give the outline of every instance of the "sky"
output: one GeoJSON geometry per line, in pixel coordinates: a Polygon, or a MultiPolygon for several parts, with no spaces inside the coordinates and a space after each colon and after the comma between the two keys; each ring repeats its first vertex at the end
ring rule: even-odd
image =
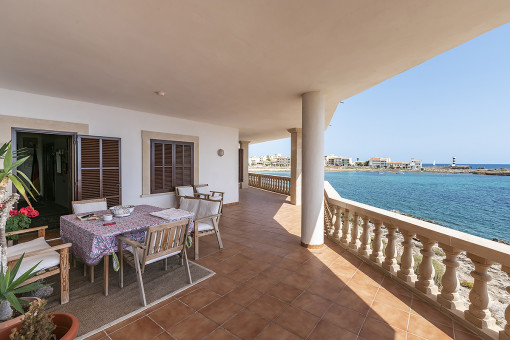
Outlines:
{"type": "MultiPolygon", "coordinates": [[[[458,163],[510,164],[510,24],[506,24],[459,46],[348,99],[339,105],[325,135],[325,155],[333,154],[367,161],[371,157],[389,157],[394,161],[409,161],[411,157],[420,159],[425,163],[451,163],[452,156],[456,156],[458,163]]],[[[250,157],[279,153],[290,157],[290,138],[250,145],[250,157]]]]}

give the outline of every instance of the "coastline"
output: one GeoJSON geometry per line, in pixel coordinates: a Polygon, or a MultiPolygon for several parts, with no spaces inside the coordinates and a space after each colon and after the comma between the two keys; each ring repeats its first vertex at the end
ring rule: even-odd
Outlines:
{"type": "MultiPolygon", "coordinates": [[[[423,172],[438,173],[461,174],[489,175],[500,176],[510,176],[510,169],[506,168],[496,169],[456,169],[442,166],[440,167],[424,167],[423,170],[394,169],[379,169],[364,167],[324,167],[324,172],[349,171],[358,171],[381,172],[391,172],[418,173],[423,172]]],[[[249,168],[249,172],[290,172],[290,168],[283,168],[266,167],[262,168],[249,168]]]]}

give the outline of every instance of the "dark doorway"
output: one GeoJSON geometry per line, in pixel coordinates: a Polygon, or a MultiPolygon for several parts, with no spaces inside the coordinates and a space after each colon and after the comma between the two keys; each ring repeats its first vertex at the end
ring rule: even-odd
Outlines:
{"type": "MultiPolygon", "coordinates": [[[[19,129],[14,131],[16,149],[26,149],[30,158],[18,168],[30,178],[39,193],[35,202],[32,202],[33,207],[39,211],[39,216],[32,219],[31,227],[47,225],[49,229],[59,229],[60,216],[71,213],[72,209],[71,204],[73,197],[73,135],[47,132],[39,132],[19,129]]],[[[29,205],[22,198],[17,206],[19,208],[29,205]]]]}

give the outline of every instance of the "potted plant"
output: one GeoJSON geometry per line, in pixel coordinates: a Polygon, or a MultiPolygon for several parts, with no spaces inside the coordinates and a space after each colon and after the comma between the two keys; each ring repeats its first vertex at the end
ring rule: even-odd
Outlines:
{"type": "Polygon", "coordinates": [[[15,340],[34,339],[56,339],[69,340],[74,339],[78,331],[79,326],[77,318],[67,313],[55,313],[49,314],[45,312],[44,307],[47,301],[42,300],[38,301],[33,301],[30,305],[29,311],[25,315],[24,319],[8,329],[0,330],[0,340],[7,339],[15,340]]]}
{"type": "MultiPolygon", "coordinates": [[[[30,226],[31,218],[37,217],[40,213],[32,207],[28,206],[15,211],[14,209],[9,212],[10,216],[7,220],[6,225],[6,232],[9,232],[26,229],[30,226]]],[[[7,236],[8,242],[8,246],[12,245],[11,243],[19,239],[18,235],[7,236]]]]}
{"type": "Polygon", "coordinates": [[[38,192],[28,177],[21,171],[16,171],[17,167],[24,163],[30,156],[24,156],[25,149],[18,152],[13,152],[11,143],[10,141],[0,146],[0,159],[3,159],[3,168],[0,169],[0,263],[5,273],[7,266],[7,242],[5,234],[6,223],[12,209],[19,199],[19,195],[8,192],[7,187],[9,180],[11,181],[17,190],[25,199],[31,208],[31,204],[27,196],[27,191],[30,196],[34,197],[30,188],[32,187],[36,193],[38,192]]]}
{"type": "Polygon", "coordinates": [[[8,269],[4,272],[3,267],[0,271],[0,322],[0,329],[11,327],[23,318],[24,311],[22,305],[26,304],[35,299],[40,300],[36,298],[20,298],[15,295],[39,289],[46,286],[38,282],[22,285],[28,280],[35,276],[36,272],[36,268],[40,262],[18,277],[18,272],[24,256],[23,254],[13,267],[8,269]],[[20,315],[12,319],[13,314],[13,307],[20,315]]]}

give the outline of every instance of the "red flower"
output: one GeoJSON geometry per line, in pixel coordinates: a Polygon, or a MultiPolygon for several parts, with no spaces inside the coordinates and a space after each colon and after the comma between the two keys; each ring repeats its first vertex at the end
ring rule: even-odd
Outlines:
{"type": "Polygon", "coordinates": [[[10,214],[11,217],[13,217],[19,214],[21,212],[16,210],[12,209],[14,210],[11,210],[9,214],[10,214]]]}
{"type": "Polygon", "coordinates": [[[31,207],[24,207],[19,210],[19,213],[21,213],[29,217],[34,218],[32,217],[36,217],[39,215],[38,211],[31,207]]]}

